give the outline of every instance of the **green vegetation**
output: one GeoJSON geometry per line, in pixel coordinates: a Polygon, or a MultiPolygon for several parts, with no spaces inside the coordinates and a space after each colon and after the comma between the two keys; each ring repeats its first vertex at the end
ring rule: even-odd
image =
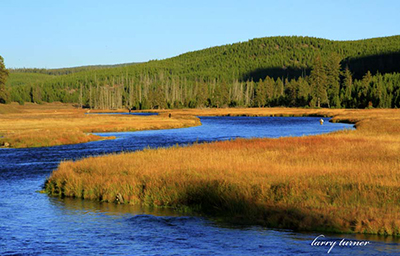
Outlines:
{"type": "Polygon", "coordinates": [[[400,107],[400,66],[396,65],[400,60],[400,36],[388,37],[354,41],[332,41],[323,39],[304,37],[275,37],[255,39],[247,42],[226,45],[188,53],[169,59],[119,67],[77,69],[72,71],[68,69],[55,71],[35,70],[35,72],[57,75],[53,78],[36,81],[30,78],[26,85],[15,85],[10,88],[12,101],[37,103],[58,101],[72,103],[79,103],[83,106],[99,109],[108,109],[123,108],[138,109],[214,107],[250,107],[277,106],[355,108],[378,107],[383,108],[400,107]]]}
{"type": "Polygon", "coordinates": [[[4,60],[2,56],[0,56],[0,103],[7,103],[9,100],[9,92],[7,91],[5,86],[6,84],[9,72],[8,71],[5,67],[4,62],[4,60]]]}
{"type": "Polygon", "coordinates": [[[55,77],[56,76],[39,73],[14,73],[10,72],[9,77],[7,81],[6,86],[11,87],[21,85],[26,85],[35,86],[35,84],[38,84],[47,80],[55,77]]]}
{"type": "Polygon", "coordinates": [[[110,65],[91,65],[75,67],[65,68],[48,69],[40,68],[23,68],[11,69],[9,70],[11,74],[16,73],[33,73],[37,74],[56,75],[63,75],[75,73],[84,71],[101,69],[117,67],[121,67],[130,65],[139,64],[132,62],[134,63],[129,63],[110,65]]]}

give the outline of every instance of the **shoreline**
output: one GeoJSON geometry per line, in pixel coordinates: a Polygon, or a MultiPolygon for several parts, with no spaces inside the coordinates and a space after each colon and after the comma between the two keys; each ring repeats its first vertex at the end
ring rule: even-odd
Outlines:
{"type": "MultiPolygon", "coordinates": [[[[87,110],[74,108],[71,104],[47,104],[43,105],[29,104],[26,106],[15,106],[12,104],[6,109],[11,109],[10,113],[0,115],[0,148],[25,148],[44,147],[77,144],[108,139],[113,139],[113,137],[105,137],[92,134],[94,133],[132,131],[182,128],[196,126],[201,124],[198,118],[185,116],[177,118],[170,118],[166,116],[148,116],[114,115],[86,115],[87,110]]],[[[0,110],[4,110],[2,107],[0,104],[0,110]]]]}
{"type": "MultiPolygon", "coordinates": [[[[55,124],[46,125],[46,123],[42,124],[38,129],[35,122],[30,129],[23,128],[20,132],[17,126],[16,131],[9,132],[11,124],[7,126],[7,121],[16,123],[12,118],[3,120],[4,129],[0,127],[0,148],[24,148],[47,147],[78,144],[111,139],[116,139],[113,137],[105,137],[96,135],[92,133],[120,132],[149,130],[170,129],[193,127],[202,124],[196,116],[245,116],[254,117],[259,116],[282,117],[331,117],[330,122],[334,119],[334,114],[330,112],[337,110],[323,109],[276,108],[226,108],[222,109],[181,109],[159,110],[139,110],[132,113],[157,113],[160,120],[154,120],[154,122],[144,127],[140,128],[134,125],[127,128],[119,128],[118,118],[123,119],[127,116],[113,117],[113,126],[105,128],[100,128],[102,124],[98,124],[98,128],[79,127],[74,125],[68,125],[68,129],[51,127],[55,124]],[[173,119],[177,119],[178,124],[166,125],[158,125],[159,121],[172,120],[168,115],[173,112],[173,119]],[[266,111],[271,110],[278,111],[273,114],[252,114],[253,110],[266,111]],[[298,111],[300,110],[307,112],[302,114],[280,113],[280,111],[298,111]],[[222,111],[226,113],[217,113],[222,111]]],[[[22,106],[12,106],[12,112],[6,116],[9,117],[14,115],[20,118],[21,112],[23,117],[27,115],[38,115],[37,122],[47,119],[51,123],[58,121],[62,121],[62,115],[66,116],[75,115],[75,120],[84,119],[88,111],[83,109],[72,109],[72,105],[66,104],[53,103],[44,105],[28,104],[28,107],[22,106]],[[53,114],[57,114],[57,118],[51,119],[53,114]],[[50,115],[50,118],[44,117],[44,113],[50,115]]],[[[114,113],[127,113],[126,110],[119,109],[114,111],[106,110],[94,110],[89,114],[114,113]]],[[[134,118],[150,118],[147,116],[141,116],[139,115],[134,118]]]]}

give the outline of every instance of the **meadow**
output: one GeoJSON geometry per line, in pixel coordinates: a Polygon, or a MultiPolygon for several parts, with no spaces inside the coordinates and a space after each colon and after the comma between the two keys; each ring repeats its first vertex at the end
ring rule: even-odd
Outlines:
{"type": "Polygon", "coordinates": [[[62,162],[46,181],[45,188],[49,195],[81,198],[108,202],[173,208],[183,212],[193,212],[226,222],[245,224],[257,224],[275,228],[286,228],[304,231],[324,231],[350,233],[363,233],[396,236],[400,236],[400,110],[393,109],[352,110],[269,108],[248,109],[201,109],[162,111],[161,116],[171,113],[173,118],[188,118],[192,116],[220,115],[281,116],[333,116],[332,121],[355,123],[357,129],[322,135],[273,139],[240,139],[181,147],[149,149],[132,153],[122,153],[62,162]]]}
{"type": "Polygon", "coordinates": [[[0,145],[16,148],[39,147],[73,144],[106,139],[111,139],[114,137],[103,137],[91,134],[102,132],[112,132],[133,131],[153,129],[162,129],[179,128],[200,125],[199,119],[192,117],[170,118],[166,115],[158,116],[111,115],[106,115],[86,114],[90,110],[78,108],[71,104],[54,103],[41,105],[29,103],[22,106],[15,104],[0,105],[0,145]]]}

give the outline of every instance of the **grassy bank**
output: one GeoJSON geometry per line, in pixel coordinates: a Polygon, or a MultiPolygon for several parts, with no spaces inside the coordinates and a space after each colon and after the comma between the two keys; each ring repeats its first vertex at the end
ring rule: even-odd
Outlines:
{"type": "Polygon", "coordinates": [[[174,111],[173,116],[190,114],[203,115],[207,114],[236,115],[254,114],[263,115],[301,115],[306,114],[335,115],[334,120],[355,121],[357,126],[356,131],[343,131],[325,135],[294,138],[237,140],[165,149],[154,149],[131,153],[86,158],[75,162],[70,161],[62,162],[45,184],[48,194],[123,203],[173,207],[178,209],[194,211],[235,223],[259,224],[273,227],[303,230],[363,233],[400,236],[400,110],[327,110],[279,109],[244,109],[240,110],[190,110],[174,111]]]}
{"type": "Polygon", "coordinates": [[[60,104],[55,103],[42,105],[32,104],[27,104],[24,106],[19,106],[15,104],[7,105],[0,104],[0,145],[5,145],[16,148],[50,146],[81,143],[112,138],[113,137],[103,137],[91,134],[98,132],[109,132],[132,131],[155,129],[162,129],[179,128],[199,125],[200,121],[196,118],[192,117],[184,116],[177,118],[170,118],[166,115],[160,116],[104,115],[87,115],[85,110],[73,107],[71,104],[60,104]]]}

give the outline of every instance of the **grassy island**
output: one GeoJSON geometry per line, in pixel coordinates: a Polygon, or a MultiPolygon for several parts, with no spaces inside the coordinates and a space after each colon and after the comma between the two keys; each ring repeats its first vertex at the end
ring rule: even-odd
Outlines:
{"type": "MultiPolygon", "coordinates": [[[[156,116],[113,115],[102,115],[88,114],[88,112],[93,113],[102,111],[92,111],[75,107],[71,104],[54,103],[41,105],[28,103],[22,106],[16,104],[4,105],[0,105],[0,146],[17,148],[36,147],[41,147],[70,144],[82,143],[113,138],[94,135],[91,133],[108,132],[137,131],[142,130],[180,128],[201,125],[198,118],[186,116],[169,118],[167,114],[156,116]]],[[[120,111],[128,112],[125,109],[120,111]]]]}
{"type": "Polygon", "coordinates": [[[303,230],[361,233],[400,236],[400,110],[319,110],[276,108],[268,109],[250,109],[174,110],[171,116],[215,115],[301,116],[306,115],[332,116],[334,121],[356,123],[357,130],[342,131],[324,135],[273,139],[243,139],[194,145],[187,147],[148,149],[139,152],[116,154],[62,162],[45,183],[46,190],[50,195],[80,198],[130,204],[140,204],[163,207],[171,207],[184,211],[191,211],[234,223],[259,224],[269,227],[303,230]]]}

